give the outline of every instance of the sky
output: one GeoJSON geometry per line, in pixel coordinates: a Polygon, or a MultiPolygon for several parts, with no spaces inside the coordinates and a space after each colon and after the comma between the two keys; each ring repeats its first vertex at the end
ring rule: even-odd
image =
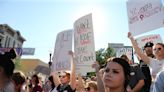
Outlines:
{"type": "MultiPolygon", "coordinates": [[[[49,62],[49,53],[53,53],[57,34],[62,31],[69,29],[73,29],[74,22],[79,18],[87,14],[92,13],[93,19],[93,25],[95,44],[95,49],[97,50],[101,48],[107,48],[109,42],[110,43],[122,43],[126,46],[131,46],[130,40],[127,38],[127,34],[129,30],[128,25],[128,21],[126,4],[126,0],[0,0],[0,24],[7,24],[16,30],[19,30],[21,34],[26,40],[23,45],[24,48],[35,48],[35,54],[30,56],[22,56],[22,58],[28,58],[39,59],[47,63],[49,62]]],[[[153,34],[160,34],[163,40],[164,38],[164,27],[143,34],[138,36],[153,34]]],[[[164,0],[161,1],[164,2],[164,0]]]]}

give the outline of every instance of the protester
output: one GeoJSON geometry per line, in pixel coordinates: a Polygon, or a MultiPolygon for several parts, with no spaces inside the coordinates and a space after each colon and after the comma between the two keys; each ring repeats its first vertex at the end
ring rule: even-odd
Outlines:
{"type": "Polygon", "coordinates": [[[32,77],[32,87],[30,88],[30,92],[42,92],[42,88],[40,84],[39,83],[39,78],[35,73],[32,77]]]}
{"type": "MultiPolygon", "coordinates": [[[[52,90],[52,88],[51,83],[49,79],[48,79],[46,80],[45,81],[45,82],[43,86],[43,90],[44,92],[48,92],[52,90]]],[[[49,77],[48,76],[48,78],[49,78],[49,77]]]]}
{"type": "Polygon", "coordinates": [[[9,50],[11,51],[5,53],[4,55],[0,55],[0,92],[14,92],[15,91],[13,83],[11,82],[11,78],[15,67],[13,62],[12,59],[14,59],[16,57],[16,53],[15,53],[14,49],[9,50]]]}
{"type": "Polygon", "coordinates": [[[105,87],[109,88],[110,91],[106,91],[109,92],[125,92],[127,91],[127,87],[129,83],[130,71],[130,67],[128,63],[123,59],[119,58],[110,58],[109,60],[108,58],[107,66],[106,66],[103,78],[103,80],[105,87]]]}
{"type": "Polygon", "coordinates": [[[156,58],[155,57],[153,53],[153,45],[155,45],[151,42],[147,42],[144,47],[144,52],[145,50],[146,55],[152,58],[156,58]]]}
{"type": "Polygon", "coordinates": [[[98,92],[97,83],[95,81],[91,81],[86,84],[88,86],[84,89],[86,89],[86,92],[98,92]]]}
{"type": "Polygon", "coordinates": [[[76,92],[85,92],[85,87],[84,89],[85,81],[84,79],[83,79],[81,74],[78,74],[78,77],[76,81],[76,92]]]}
{"type": "Polygon", "coordinates": [[[163,71],[159,73],[155,81],[154,85],[153,92],[164,92],[164,71],[163,71]]]}
{"type": "Polygon", "coordinates": [[[142,89],[145,83],[144,81],[145,77],[144,74],[143,74],[141,69],[140,69],[138,64],[135,64],[131,63],[131,62],[126,55],[122,54],[124,55],[121,55],[121,58],[125,60],[126,60],[126,63],[127,61],[130,65],[130,80],[129,85],[131,88],[133,92],[142,92],[143,89],[142,89]]]}
{"type": "MultiPolygon", "coordinates": [[[[152,79],[151,76],[150,69],[148,65],[143,62],[145,61],[141,60],[138,56],[138,58],[140,62],[140,67],[145,77],[144,82],[145,80],[145,84],[143,89],[144,91],[145,92],[150,92],[150,88],[152,79]]],[[[153,53],[153,45],[155,45],[151,42],[147,42],[144,47],[144,51],[148,57],[155,58],[154,54],[153,53]]]]}
{"type": "Polygon", "coordinates": [[[99,66],[98,62],[94,62],[94,64],[92,66],[95,70],[96,75],[97,79],[97,86],[98,92],[107,92],[107,89],[109,92],[108,88],[104,87],[103,79],[104,69],[105,68],[100,69],[100,64],[99,66]]]}
{"type": "Polygon", "coordinates": [[[51,75],[53,76],[54,82],[57,87],[57,91],[60,92],[65,92],[63,91],[71,92],[75,92],[76,86],[76,80],[75,69],[75,65],[73,53],[72,51],[69,51],[69,55],[71,56],[71,74],[70,74],[66,72],[62,72],[60,75],[60,79],[57,73],[56,72],[52,72],[51,75]]]}
{"type": "Polygon", "coordinates": [[[49,92],[57,92],[57,91],[53,78],[53,76],[51,76],[47,79],[49,80],[49,84],[51,85],[51,90],[50,88],[49,92]]]}
{"type": "Polygon", "coordinates": [[[16,72],[12,75],[12,80],[15,87],[15,92],[27,92],[25,91],[27,90],[23,89],[23,85],[25,82],[25,76],[22,72],[18,71],[16,72]]]}
{"type": "Polygon", "coordinates": [[[145,61],[143,62],[149,65],[152,71],[151,73],[153,80],[155,79],[157,74],[161,71],[163,70],[164,66],[164,44],[162,43],[158,43],[153,46],[153,52],[155,56],[156,59],[148,57],[148,56],[144,54],[138,46],[137,42],[135,41],[130,32],[128,34],[129,39],[130,39],[133,46],[137,55],[141,58],[141,60],[145,61]]]}

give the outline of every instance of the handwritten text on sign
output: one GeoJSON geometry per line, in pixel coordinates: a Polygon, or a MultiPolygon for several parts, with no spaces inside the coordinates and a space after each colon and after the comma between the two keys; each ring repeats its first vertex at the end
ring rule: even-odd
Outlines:
{"type": "Polygon", "coordinates": [[[57,36],[55,46],[53,60],[53,70],[57,71],[64,70],[70,70],[71,65],[70,60],[70,56],[68,54],[69,51],[72,50],[72,30],[65,30],[67,31],[60,32],[57,36]]]}
{"type": "Polygon", "coordinates": [[[154,43],[152,44],[161,43],[163,42],[162,39],[159,34],[153,34],[151,35],[147,35],[137,38],[136,40],[140,48],[143,50],[146,43],[149,42],[154,43]]]}
{"type": "Polygon", "coordinates": [[[153,6],[152,3],[146,3],[146,4],[139,8],[140,9],[134,8],[131,10],[130,9],[130,14],[131,16],[129,18],[129,23],[132,24],[140,20],[142,21],[143,20],[146,18],[158,13],[162,11],[163,7],[162,5],[158,6],[153,6]]]}
{"type": "Polygon", "coordinates": [[[162,5],[161,0],[128,0],[127,3],[128,22],[129,24],[129,30],[132,34],[134,36],[150,31],[151,31],[164,26],[164,7],[162,5]]]}
{"type": "Polygon", "coordinates": [[[75,57],[77,64],[87,65],[91,65],[91,62],[92,64],[94,60],[95,62],[95,54],[94,39],[93,33],[92,20],[91,15],[87,15],[89,16],[85,16],[76,21],[74,25],[75,31],[74,38],[75,36],[75,45],[74,43],[75,47],[74,45],[75,49],[75,57]]]}

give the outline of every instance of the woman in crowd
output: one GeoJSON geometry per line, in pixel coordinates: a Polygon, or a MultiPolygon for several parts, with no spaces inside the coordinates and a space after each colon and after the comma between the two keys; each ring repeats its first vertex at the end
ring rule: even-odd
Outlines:
{"type": "Polygon", "coordinates": [[[73,53],[72,51],[69,51],[69,53],[71,57],[71,74],[66,72],[62,72],[60,75],[60,79],[57,73],[56,72],[52,72],[51,76],[52,74],[54,81],[54,82],[57,88],[57,91],[60,92],[66,92],[64,91],[69,92],[75,92],[76,86],[76,81],[75,68],[75,64],[74,60],[73,53]]]}
{"type": "Polygon", "coordinates": [[[152,75],[153,81],[155,79],[157,74],[161,71],[164,70],[164,44],[162,43],[158,43],[153,46],[153,52],[155,56],[156,59],[149,57],[142,52],[140,48],[139,48],[137,43],[132,36],[130,32],[128,34],[128,38],[130,39],[132,44],[134,48],[136,53],[141,59],[142,61],[143,59],[144,63],[148,64],[152,70],[152,75]]]}
{"type": "Polygon", "coordinates": [[[12,76],[12,80],[15,87],[15,92],[26,92],[24,87],[24,89],[23,90],[23,85],[25,82],[25,76],[22,72],[18,71],[20,72],[15,72],[12,76]]]}
{"type": "Polygon", "coordinates": [[[130,71],[130,67],[128,63],[128,61],[127,63],[124,59],[118,58],[110,58],[107,63],[103,77],[103,80],[105,88],[106,88],[110,89],[106,92],[127,92],[128,85],[129,83],[130,71]]]}
{"type": "Polygon", "coordinates": [[[54,83],[53,76],[51,76],[47,79],[50,80],[48,82],[51,86],[51,90],[50,88],[49,92],[57,92],[56,88],[54,83]]]}
{"type": "Polygon", "coordinates": [[[85,82],[85,81],[81,75],[82,74],[78,74],[78,77],[76,81],[76,92],[85,92],[85,86],[84,88],[85,82]]]}
{"type": "Polygon", "coordinates": [[[40,84],[39,83],[39,78],[36,74],[32,76],[32,87],[30,88],[30,92],[42,92],[42,88],[40,84]]]}
{"type": "Polygon", "coordinates": [[[4,55],[0,55],[0,92],[15,92],[14,86],[12,82],[11,83],[11,78],[15,67],[13,62],[12,59],[14,59],[16,56],[16,54],[13,48],[12,50],[11,48],[10,52],[6,52],[4,55]]]}
{"type": "Polygon", "coordinates": [[[87,87],[85,88],[86,90],[86,92],[98,92],[97,83],[94,81],[90,81],[87,83],[87,87]]]}

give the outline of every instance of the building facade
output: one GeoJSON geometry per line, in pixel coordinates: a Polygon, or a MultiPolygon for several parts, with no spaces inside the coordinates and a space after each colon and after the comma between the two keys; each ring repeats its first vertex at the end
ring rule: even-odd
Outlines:
{"type": "Polygon", "coordinates": [[[26,39],[22,37],[19,31],[15,30],[8,25],[6,24],[0,24],[0,48],[22,48],[23,44],[23,43],[25,40],[26,39]]]}
{"type": "Polygon", "coordinates": [[[108,47],[109,47],[113,48],[116,53],[119,49],[124,47],[124,44],[122,43],[108,43],[108,47]]]}

